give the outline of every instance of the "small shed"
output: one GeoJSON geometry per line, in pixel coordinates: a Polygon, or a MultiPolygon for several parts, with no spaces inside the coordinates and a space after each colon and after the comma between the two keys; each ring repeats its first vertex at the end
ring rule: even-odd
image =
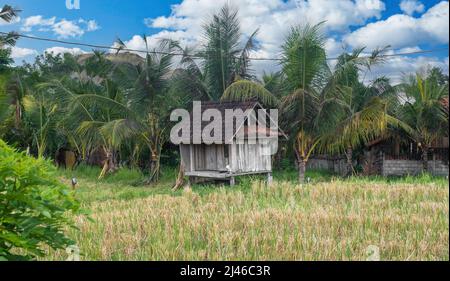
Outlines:
{"type": "MultiPolygon", "coordinates": [[[[225,125],[226,118],[222,118],[222,135],[221,142],[217,143],[207,144],[202,141],[200,144],[193,144],[193,137],[191,129],[191,137],[189,142],[180,143],[180,157],[184,168],[185,174],[191,181],[200,178],[229,181],[231,186],[235,184],[235,177],[244,175],[257,174],[267,174],[269,183],[272,179],[272,155],[267,150],[273,149],[273,145],[278,143],[278,137],[282,136],[286,138],[286,136],[277,126],[270,128],[270,122],[275,120],[270,120],[263,126],[251,121],[253,118],[257,118],[258,110],[263,108],[261,104],[256,101],[247,101],[245,102],[202,102],[201,109],[202,114],[208,109],[217,109],[224,117],[227,110],[242,110],[244,113],[244,119],[237,123],[233,118],[232,133],[226,131],[231,129],[225,125]],[[227,139],[230,135],[231,139],[227,139]],[[252,112],[257,115],[252,115],[252,112]]],[[[210,122],[201,121],[201,129],[205,128],[210,122]]],[[[191,125],[195,126],[193,119],[191,111],[191,125]]]]}
{"type": "MultiPolygon", "coordinates": [[[[416,175],[421,173],[423,169],[422,156],[422,152],[419,144],[409,140],[403,141],[397,137],[391,135],[390,137],[380,138],[373,141],[367,144],[364,152],[363,163],[363,170],[366,175],[400,176],[407,175],[416,175]]],[[[428,155],[428,168],[430,173],[434,175],[444,176],[448,176],[449,172],[449,137],[440,137],[430,145],[428,155]]]]}

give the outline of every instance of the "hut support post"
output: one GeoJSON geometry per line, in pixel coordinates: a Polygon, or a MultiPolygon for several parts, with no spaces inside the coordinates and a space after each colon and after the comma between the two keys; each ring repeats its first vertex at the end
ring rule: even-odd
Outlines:
{"type": "Polygon", "coordinates": [[[230,186],[234,186],[235,184],[235,177],[233,176],[231,177],[230,178],[230,186]]]}
{"type": "Polygon", "coordinates": [[[270,172],[268,173],[267,174],[267,183],[270,184],[273,182],[273,177],[271,172],[270,172]]]}

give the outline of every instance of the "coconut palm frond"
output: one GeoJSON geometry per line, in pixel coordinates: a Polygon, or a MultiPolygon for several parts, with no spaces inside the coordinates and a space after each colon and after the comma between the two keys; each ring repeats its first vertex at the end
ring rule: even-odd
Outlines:
{"type": "Polygon", "coordinates": [[[282,47],[283,50],[281,64],[288,81],[293,89],[303,88],[308,90],[314,86],[314,81],[321,80],[326,73],[326,55],[324,47],[325,42],[321,27],[322,23],[313,26],[308,25],[296,27],[292,27],[291,30],[282,47]]]}
{"type": "Polygon", "coordinates": [[[10,22],[13,18],[17,17],[19,12],[21,12],[22,11],[9,5],[4,5],[0,12],[0,18],[3,20],[7,22],[10,22]]]}
{"type": "Polygon", "coordinates": [[[116,119],[102,125],[99,129],[101,133],[108,141],[112,147],[119,147],[123,142],[131,137],[138,135],[141,128],[140,128],[138,124],[131,119],[116,119]]]}
{"type": "Polygon", "coordinates": [[[237,76],[243,79],[250,79],[254,77],[251,74],[249,56],[250,58],[250,52],[255,49],[256,45],[255,42],[255,38],[257,34],[259,31],[259,29],[256,29],[250,36],[245,44],[237,61],[236,66],[236,70],[234,71],[235,81],[237,76]]]}
{"type": "Polygon", "coordinates": [[[227,88],[222,96],[221,100],[226,101],[239,101],[258,100],[263,104],[268,107],[277,107],[279,102],[277,98],[274,96],[260,84],[251,81],[245,80],[240,80],[233,83],[227,88]]]}

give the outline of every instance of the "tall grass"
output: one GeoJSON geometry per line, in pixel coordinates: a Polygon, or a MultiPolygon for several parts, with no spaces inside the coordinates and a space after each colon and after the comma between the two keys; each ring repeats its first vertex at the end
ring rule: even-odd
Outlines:
{"type": "MultiPolygon", "coordinates": [[[[367,246],[374,245],[380,248],[381,260],[449,260],[449,193],[448,182],[425,177],[397,179],[387,182],[377,178],[332,179],[328,182],[320,181],[302,186],[280,180],[268,186],[257,177],[242,178],[237,187],[202,185],[174,193],[169,190],[169,176],[160,186],[146,187],[112,183],[108,180],[98,183],[83,177],[77,195],[91,212],[92,221],[82,216],[75,217],[78,230],[68,229],[69,234],[76,240],[84,260],[284,260],[365,260],[367,246]]],[[[47,260],[65,260],[67,253],[50,251],[47,260]]],[[[283,178],[286,174],[277,176],[283,178]]]]}

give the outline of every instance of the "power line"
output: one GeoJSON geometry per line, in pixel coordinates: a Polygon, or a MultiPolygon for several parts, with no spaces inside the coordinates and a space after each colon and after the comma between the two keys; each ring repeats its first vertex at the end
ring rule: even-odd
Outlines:
{"type": "MultiPolygon", "coordinates": [[[[138,50],[126,48],[122,48],[102,45],[98,45],[85,43],[74,42],[66,41],[55,39],[39,37],[27,35],[15,33],[14,35],[18,37],[35,40],[51,42],[63,44],[80,46],[89,47],[99,49],[107,49],[119,51],[126,51],[144,53],[148,53],[147,51],[142,50],[138,50]]],[[[177,53],[179,54],[166,52],[158,51],[149,51],[149,53],[166,54],[167,55],[171,54],[174,55],[184,55],[179,53],[177,53]]],[[[12,33],[10,33],[4,32],[0,32],[0,34],[2,34],[7,35],[12,33]]]]}
{"type": "MultiPolygon", "coordinates": [[[[181,56],[185,56],[193,58],[202,58],[201,56],[182,54],[184,53],[178,53],[158,51],[149,51],[134,49],[117,47],[76,42],[67,41],[55,39],[39,37],[16,33],[14,33],[15,36],[28,39],[43,41],[51,42],[69,45],[73,45],[93,48],[98,49],[105,49],[118,51],[124,51],[142,53],[149,53],[167,55],[181,56]]],[[[449,48],[448,46],[446,47],[437,49],[423,50],[390,54],[382,54],[378,57],[391,57],[411,55],[418,54],[422,54],[438,52],[448,50],[449,48]]],[[[279,58],[249,57],[248,60],[259,61],[280,61],[283,59],[279,58]]],[[[339,57],[333,57],[331,58],[327,58],[327,60],[337,60],[339,57]]],[[[0,34],[7,35],[12,33],[0,32],[0,34]]]]}

